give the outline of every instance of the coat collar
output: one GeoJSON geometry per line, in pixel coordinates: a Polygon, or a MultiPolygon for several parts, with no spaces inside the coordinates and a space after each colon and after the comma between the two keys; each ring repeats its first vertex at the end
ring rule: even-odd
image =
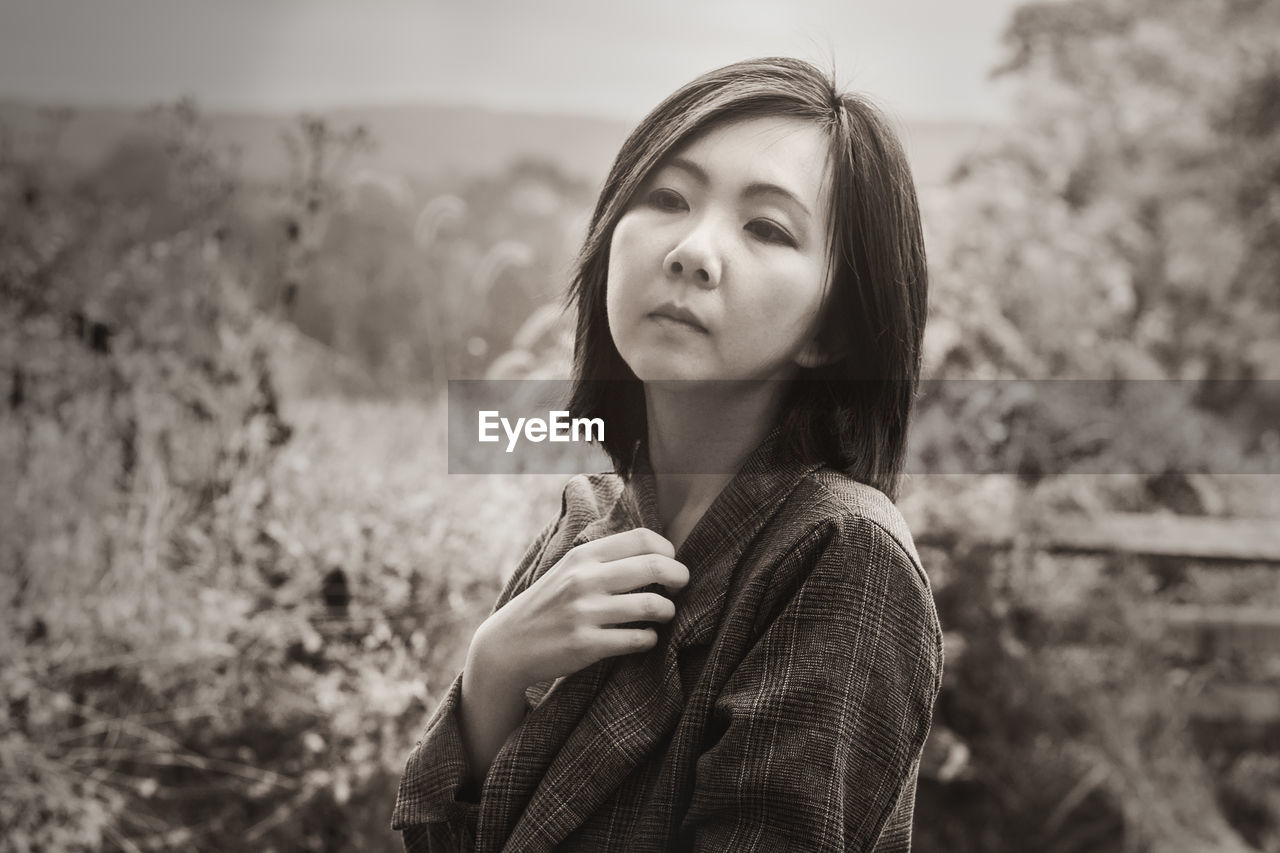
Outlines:
{"type": "MultiPolygon", "coordinates": [[[[707,510],[675,554],[690,569],[690,583],[675,596],[677,617],[658,627],[659,644],[647,653],[604,659],[556,681],[495,758],[490,769],[477,832],[477,851],[549,850],[580,826],[674,729],[686,704],[678,659],[681,649],[712,642],[737,567],[749,545],[803,477],[820,466],[792,458],[783,451],[777,428],[753,452],[707,510]]],[[[653,474],[643,447],[638,445],[632,471],[611,507],[579,533],[572,545],[642,526],[662,532],[657,513],[653,474]]]]}
{"type": "MultiPolygon", "coordinates": [[[[729,589],[732,572],[751,540],[804,476],[821,466],[797,461],[784,450],[780,427],[775,427],[749,456],[693,528],[676,553],[676,559],[690,568],[690,584],[676,596],[677,615],[670,625],[671,642],[679,648],[710,642],[729,589]]],[[[627,517],[623,530],[642,526],[664,533],[657,511],[656,480],[644,446],[638,444],[631,475],[619,499],[627,517]]]]}

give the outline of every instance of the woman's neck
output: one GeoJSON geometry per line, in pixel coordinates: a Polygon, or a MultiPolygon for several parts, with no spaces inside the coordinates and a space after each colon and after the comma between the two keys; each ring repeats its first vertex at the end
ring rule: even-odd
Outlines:
{"type": "Polygon", "coordinates": [[[778,419],[785,382],[727,383],[713,387],[703,383],[647,383],[645,384],[649,460],[654,472],[658,514],[668,537],[677,548],[690,530],[731,479],[748,456],[763,441],[778,419]]]}

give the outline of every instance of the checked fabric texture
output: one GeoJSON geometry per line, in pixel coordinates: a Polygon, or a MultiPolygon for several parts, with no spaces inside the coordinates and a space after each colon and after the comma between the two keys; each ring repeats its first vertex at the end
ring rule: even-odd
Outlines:
{"type": "MultiPolygon", "coordinates": [[[[457,715],[462,676],[455,678],[408,759],[391,821],[410,851],[772,851],[909,851],[918,769],[943,671],[942,634],[929,583],[904,520],[884,494],[830,469],[781,457],[775,429],[717,498],[675,555],[690,568],[691,582],[675,596],[677,616],[658,625],[659,645],[646,652],[602,660],[568,676],[528,687],[526,717],[495,757],[475,802],[461,790],[467,765],[457,715]]],[[[575,476],[564,489],[561,515],[536,538],[500,595],[495,610],[528,587],[576,545],[641,525],[660,531],[650,469],[642,451],[629,481],[612,474],[575,476]]]]}

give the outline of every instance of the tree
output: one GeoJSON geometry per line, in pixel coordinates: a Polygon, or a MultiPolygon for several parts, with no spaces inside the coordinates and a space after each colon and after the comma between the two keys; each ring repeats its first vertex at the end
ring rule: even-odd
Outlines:
{"type": "Polygon", "coordinates": [[[1271,0],[1075,0],[1024,5],[1014,14],[1004,38],[1010,58],[994,72],[1016,88],[1017,131],[996,148],[969,159],[955,185],[986,226],[957,235],[953,279],[967,288],[984,282],[998,293],[1002,311],[1032,342],[1052,375],[1100,378],[1115,374],[1217,380],[1279,377],[1280,347],[1280,143],[1280,83],[1280,4],[1271,0]]]}

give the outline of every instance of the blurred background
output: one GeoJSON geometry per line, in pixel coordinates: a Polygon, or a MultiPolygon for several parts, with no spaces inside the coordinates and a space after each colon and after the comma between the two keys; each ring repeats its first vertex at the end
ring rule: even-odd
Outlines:
{"type": "Polygon", "coordinates": [[[519,554],[557,509],[564,476],[447,475],[443,394],[448,378],[565,377],[572,340],[559,302],[601,178],[631,125],[680,83],[730,60],[784,52],[834,69],[847,87],[870,93],[896,119],[916,170],[932,270],[925,376],[937,381],[920,405],[901,508],[916,536],[946,631],[946,673],[919,787],[914,840],[919,851],[1280,851],[1280,394],[1280,2],[1271,0],[1108,0],[861,3],[799,2],[452,4],[429,2],[28,3],[0,6],[0,850],[397,850],[388,822],[402,764],[519,554]],[[1152,386],[1168,431],[1111,456],[1106,438],[1016,380],[1090,380],[1113,401],[1152,386]]]}

